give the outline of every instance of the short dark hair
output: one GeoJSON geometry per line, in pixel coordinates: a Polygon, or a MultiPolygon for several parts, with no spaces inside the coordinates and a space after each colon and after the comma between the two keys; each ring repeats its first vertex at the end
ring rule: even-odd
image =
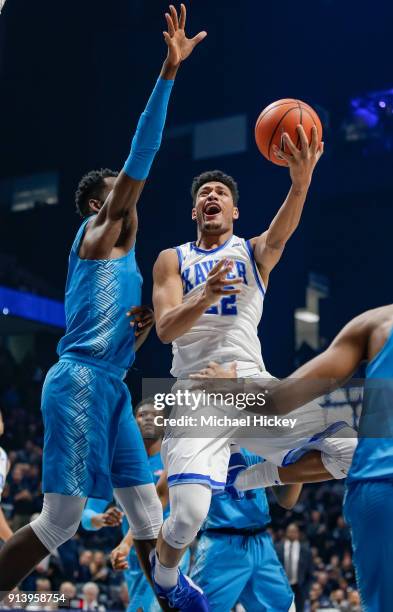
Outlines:
{"type": "Polygon", "coordinates": [[[155,401],[153,396],[150,396],[143,399],[135,406],[134,411],[134,415],[136,416],[140,408],[141,408],[145,405],[153,405],[154,407],[155,401]]]}
{"type": "Polygon", "coordinates": [[[218,182],[222,183],[227,186],[230,190],[232,194],[233,200],[235,205],[237,205],[239,198],[239,192],[237,183],[234,178],[226,174],[219,170],[214,170],[205,172],[194,178],[192,183],[191,190],[191,195],[194,203],[198,191],[205,183],[212,182],[218,182]]]}
{"type": "Polygon", "coordinates": [[[118,172],[105,168],[98,170],[93,170],[83,176],[78,185],[75,196],[76,212],[82,217],[88,217],[91,213],[89,203],[89,199],[100,199],[102,195],[102,192],[105,186],[104,179],[108,177],[118,177],[118,172]]]}

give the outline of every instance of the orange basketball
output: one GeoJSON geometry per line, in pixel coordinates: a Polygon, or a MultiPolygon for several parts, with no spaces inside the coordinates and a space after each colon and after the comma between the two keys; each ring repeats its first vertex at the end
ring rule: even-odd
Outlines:
{"type": "MultiPolygon", "coordinates": [[[[271,104],[264,109],[258,118],[255,129],[255,136],[257,145],[262,155],[277,165],[286,166],[286,162],[277,158],[274,154],[273,144],[282,149],[282,133],[287,132],[296,146],[300,149],[300,139],[296,127],[298,124],[302,125],[306,133],[309,143],[311,142],[312,132],[312,128],[315,124],[318,134],[318,142],[320,143],[322,139],[322,127],[320,119],[314,109],[307,104],[299,100],[293,99],[281,99],[271,104]]],[[[290,153],[286,145],[284,151],[290,153]]]]}

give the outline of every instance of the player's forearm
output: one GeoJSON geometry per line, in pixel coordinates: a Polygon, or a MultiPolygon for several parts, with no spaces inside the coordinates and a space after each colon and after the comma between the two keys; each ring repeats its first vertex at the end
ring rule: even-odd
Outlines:
{"type": "Polygon", "coordinates": [[[128,531],[121,541],[120,545],[122,545],[127,546],[130,550],[133,544],[133,539],[132,534],[130,528],[128,531]]]}
{"type": "Polygon", "coordinates": [[[267,234],[266,241],[266,245],[271,248],[282,248],[297,228],[299,224],[308,192],[309,184],[296,186],[292,184],[286,199],[270,225],[267,234]]]}
{"type": "MultiPolygon", "coordinates": [[[[271,416],[274,415],[285,415],[298,408],[322,396],[331,392],[339,387],[341,381],[330,378],[293,378],[291,377],[280,381],[268,380],[263,378],[257,379],[247,379],[243,381],[243,392],[255,395],[259,393],[265,393],[265,404],[252,406],[246,409],[252,413],[271,416]]],[[[234,384],[234,392],[240,388],[234,384]]]]}
{"type": "Polygon", "coordinates": [[[276,498],[279,505],[286,509],[292,509],[296,504],[299,498],[300,494],[302,490],[302,484],[290,484],[274,487],[273,488],[273,492],[276,498]]]}
{"type": "Polygon", "coordinates": [[[117,220],[127,216],[136,205],[145,182],[148,176],[156,154],[159,149],[166,120],[167,110],[177,68],[165,63],[144,111],[139,120],[135,134],[132,141],[130,153],[114,186],[113,195],[108,204],[108,217],[117,220]]]}
{"type": "Polygon", "coordinates": [[[12,537],[13,533],[7,522],[3,512],[1,508],[0,509],[0,540],[5,541],[6,541],[12,537]]]}
{"type": "Polygon", "coordinates": [[[91,531],[95,531],[100,529],[104,526],[103,523],[103,513],[99,513],[91,509],[85,509],[82,514],[81,523],[82,527],[86,530],[91,531]]]}
{"type": "Polygon", "coordinates": [[[135,352],[139,350],[143,344],[145,342],[151,331],[152,327],[149,327],[148,329],[143,332],[135,339],[135,343],[134,348],[135,352]]]}
{"type": "Polygon", "coordinates": [[[172,342],[190,330],[211,304],[206,302],[202,294],[198,294],[187,301],[173,308],[160,317],[157,321],[156,325],[157,335],[163,343],[168,343],[172,342]]]}
{"type": "Polygon", "coordinates": [[[167,75],[174,74],[170,68],[164,68],[158,79],[144,111],[141,116],[132,142],[130,154],[124,166],[124,172],[131,178],[142,181],[146,180],[155,156],[160,146],[165,123],[168,105],[174,81],[174,79],[169,79],[167,75]]]}

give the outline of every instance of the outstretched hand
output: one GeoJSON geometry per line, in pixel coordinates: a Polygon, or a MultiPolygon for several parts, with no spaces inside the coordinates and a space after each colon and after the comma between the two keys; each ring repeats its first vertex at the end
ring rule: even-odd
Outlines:
{"type": "Polygon", "coordinates": [[[297,148],[286,131],[282,136],[282,148],[275,146],[273,148],[274,154],[278,159],[286,161],[289,168],[293,186],[301,188],[306,187],[310,184],[313,172],[315,167],[323,153],[324,147],[324,142],[318,143],[318,134],[315,125],[312,129],[312,134],[311,143],[309,144],[305,131],[302,125],[298,125],[297,130],[299,137],[301,148],[297,148]],[[284,149],[289,150],[288,154],[284,149]]]}
{"type": "Polygon", "coordinates": [[[192,38],[187,38],[185,31],[186,19],[186,7],[181,3],[180,16],[172,4],[169,8],[170,12],[165,14],[168,27],[168,31],[164,31],[163,33],[168,49],[167,63],[173,67],[177,67],[191,54],[193,50],[207,35],[206,31],[202,31],[192,38]]]}

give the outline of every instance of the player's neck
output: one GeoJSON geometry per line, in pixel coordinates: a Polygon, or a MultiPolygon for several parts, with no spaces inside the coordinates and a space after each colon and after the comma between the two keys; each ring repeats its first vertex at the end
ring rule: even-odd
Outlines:
{"type": "Polygon", "coordinates": [[[152,439],[144,439],[144,443],[148,456],[150,457],[159,453],[161,449],[161,439],[154,440],[152,439]]]}
{"type": "Polygon", "coordinates": [[[199,248],[206,250],[212,250],[221,246],[226,242],[232,237],[233,233],[231,230],[227,232],[222,234],[216,235],[208,235],[200,234],[197,239],[196,244],[199,248]]]}

